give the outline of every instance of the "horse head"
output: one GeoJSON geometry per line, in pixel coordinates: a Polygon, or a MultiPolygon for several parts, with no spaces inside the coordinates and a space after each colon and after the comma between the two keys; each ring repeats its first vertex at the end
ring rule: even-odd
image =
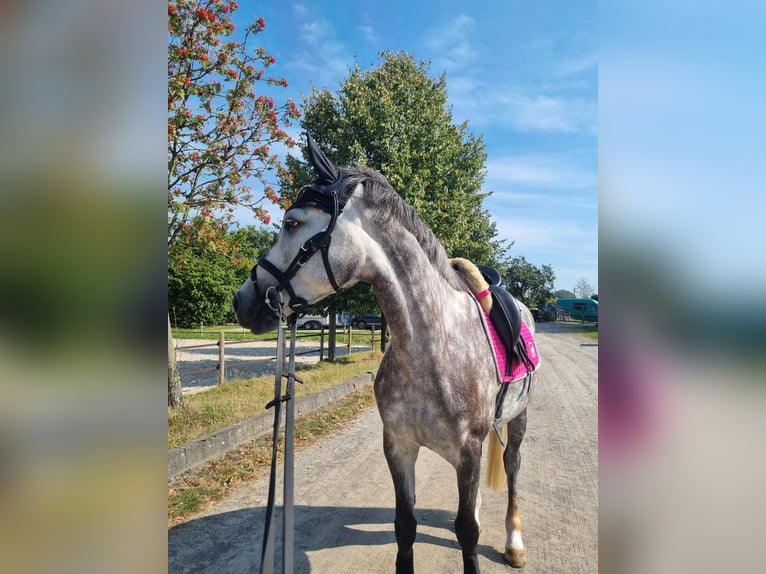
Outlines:
{"type": "Polygon", "coordinates": [[[307,134],[308,156],[316,175],[313,182],[301,190],[292,206],[285,212],[281,229],[273,248],[252,268],[250,277],[235,294],[232,302],[239,324],[256,333],[266,332],[275,328],[282,314],[286,316],[304,313],[315,303],[335,292],[356,282],[354,258],[347,255],[354,253],[354,233],[344,221],[350,217],[338,218],[345,211],[353,211],[349,201],[360,183],[359,179],[334,164],[307,134]]]}

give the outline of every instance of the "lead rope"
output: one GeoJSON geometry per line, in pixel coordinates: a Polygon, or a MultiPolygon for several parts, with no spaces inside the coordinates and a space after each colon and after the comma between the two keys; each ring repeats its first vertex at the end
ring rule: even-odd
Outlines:
{"type": "Polygon", "coordinates": [[[260,574],[273,574],[275,549],[274,516],[277,460],[281,419],[281,403],[286,402],[285,431],[285,447],[283,491],[283,551],[282,570],[283,574],[292,574],[294,563],[294,432],[294,381],[304,382],[295,375],[296,315],[291,316],[289,323],[291,331],[288,370],[288,375],[283,374],[284,362],[284,323],[283,305],[280,298],[278,313],[280,318],[277,330],[277,349],[275,371],[275,398],[267,404],[265,408],[275,407],[273,433],[271,466],[260,570],[260,574]],[[285,395],[281,394],[282,381],[283,375],[287,377],[287,389],[285,395]]]}
{"type": "Polygon", "coordinates": [[[303,382],[295,374],[296,329],[297,315],[292,315],[290,319],[291,337],[288,364],[286,403],[284,476],[283,513],[283,574],[293,574],[294,558],[294,455],[295,381],[303,382]]]}

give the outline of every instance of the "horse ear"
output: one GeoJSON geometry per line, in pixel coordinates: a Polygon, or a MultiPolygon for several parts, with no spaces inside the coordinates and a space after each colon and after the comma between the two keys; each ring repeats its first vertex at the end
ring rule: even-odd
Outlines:
{"type": "Polygon", "coordinates": [[[335,165],[329,160],[308,133],[306,134],[308,147],[307,149],[310,161],[317,175],[320,184],[327,185],[334,183],[339,178],[339,172],[335,165]]]}

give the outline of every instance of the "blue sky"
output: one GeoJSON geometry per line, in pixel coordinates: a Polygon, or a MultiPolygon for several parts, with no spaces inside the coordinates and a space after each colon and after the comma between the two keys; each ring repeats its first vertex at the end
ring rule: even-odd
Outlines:
{"type": "Polygon", "coordinates": [[[599,42],[602,49],[599,68],[600,166],[602,180],[600,213],[602,245],[607,249],[619,249],[624,260],[631,250],[646,260],[662,263],[668,281],[680,285],[679,291],[709,303],[711,295],[733,305],[756,305],[763,310],[763,286],[766,280],[766,228],[763,217],[766,212],[766,112],[764,107],[766,46],[763,23],[766,19],[766,4],[759,2],[733,3],[720,1],[693,3],[652,0],[624,0],[618,3],[602,2],[599,11],[599,42]]]}
{"type": "MultiPolygon", "coordinates": [[[[597,15],[595,2],[494,2],[414,1],[362,2],[346,0],[310,4],[297,2],[250,3],[243,0],[235,19],[240,29],[261,15],[267,26],[257,39],[276,59],[272,74],[286,77],[290,88],[279,91],[280,97],[291,96],[299,106],[313,86],[336,91],[356,62],[365,70],[380,64],[379,51],[406,51],[419,60],[430,61],[432,78],[446,72],[448,96],[454,123],[467,121],[471,132],[484,138],[488,157],[484,190],[494,193],[484,202],[502,238],[515,242],[510,255],[521,255],[535,265],[550,264],[556,273],[555,288],[570,290],[583,277],[598,291],[597,15]]],[[[247,214],[238,211],[241,224],[252,223],[247,214]]],[[[290,134],[297,140],[300,128],[296,124],[290,134]]]]}

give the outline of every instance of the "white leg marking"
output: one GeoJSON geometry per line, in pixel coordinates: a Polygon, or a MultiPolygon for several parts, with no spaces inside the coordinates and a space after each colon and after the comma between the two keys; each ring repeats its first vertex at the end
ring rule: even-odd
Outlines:
{"type": "Polygon", "coordinates": [[[508,535],[506,543],[506,547],[516,550],[523,550],[524,548],[522,540],[521,532],[515,529],[508,535]]]}

